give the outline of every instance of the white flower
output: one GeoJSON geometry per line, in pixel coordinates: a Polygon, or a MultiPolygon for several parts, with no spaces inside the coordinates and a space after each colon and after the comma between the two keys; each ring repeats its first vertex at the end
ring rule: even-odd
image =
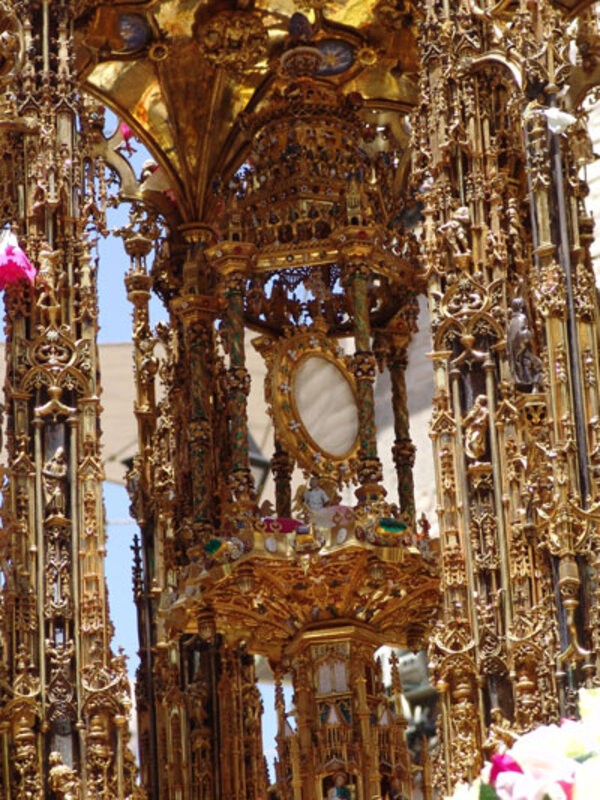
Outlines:
{"type": "Polygon", "coordinates": [[[598,795],[598,788],[600,785],[600,755],[587,760],[578,766],[575,785],[574,789],[573,800],[588,800],[598,795]]]}
{"type": "Polygon", "coordinates": [[[481,779],[478,778],[473,784],[462,783],[458,783],[452,796],[445,799],[448,800],[478,800],[479,796],[481,779]]]}
{"type": "Polygon", "coordinates": [[[509,752],[510,756],[516,760],[525,773],[531,774],[535,779],[543,777],[548,779],[549,783],[563,779],[567,780],[572,776],[574,768],[574,761],[566,755],[567,739],[557,725],[541,726],[518,739],[509,752]]]}
{"type": "Polygon", "coordinates": [[[493,768],[489,763],[484,766],[480,777],[473,785],[459,784],[449,800],[478,800],[481,783],[490,783],[490,768],[495,773],[494,789],[499,800],[590,800],[600,795],[600,690],[579,690],[581,721],[564,720],[560,727],[556,725],[542,726],[518,738],[506,755],[523,771],[515,771],[510,764],[501,766],[495,758],[493,768]]]}
{"type": "Polygon", "coordinates": [[[568,795],[564,788],[555,780],[542,776],[536,779],[532,774],[509,771],[504,771],[497,776],[494,788],[500,800],[568,800],[568,795]]]}
{"type": "Polygon", "coordinates": [[[589,720],[600,726],[600,689],[585,689],[583,688],[579,690],[579,711],[582,720],[587,722],[589,720]]]}

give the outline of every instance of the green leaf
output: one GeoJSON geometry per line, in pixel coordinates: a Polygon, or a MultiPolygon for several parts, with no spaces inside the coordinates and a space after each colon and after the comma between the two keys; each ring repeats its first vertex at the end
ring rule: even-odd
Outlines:
{"type": "Polygon", "coordinates": [[[595,751],[591,751],[576,757],[572,759],[581,764],[588,760],[589,759],[594,757],[598,755],[595,751]]]}
{"type": "Polygon", "coordinates": [[[498,796],[495,790],[492,786],[488,784],[482,783],[480,786],[479,800],[499,800],[498,796]]]}

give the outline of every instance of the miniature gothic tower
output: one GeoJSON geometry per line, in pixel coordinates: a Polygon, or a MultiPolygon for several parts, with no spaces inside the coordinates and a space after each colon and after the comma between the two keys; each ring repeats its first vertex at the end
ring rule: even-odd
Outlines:
{"type": "Polygon", "coordinates": [[[442,712],[443,748],[436,775],[441,789],[477,776],[484,758],[519,733],[573,711],[573,690],[585,681],[597,681],[596,613],[584,598],[597,581],[598,478],[590,456],[597,450],[598,313],[589,251],[591,222],[582,205],[587,190],[579,173],[583,122],[559,107],[582,99],[565,93],[570,67],[564,17],[547,2],[515,4],[510,13],[499,6],[483,14],[470,3],[425,2],[421,10],[420,39],[422,70],[413,141],[414,179],[421,187],[424,209],[422,262],[427,271],[432,330],[435,391],[431,436],[434,444],[444,600],[439,624],[430,644],[430,657],[442,712]]]}
{"type": "Polygon", "coordinates": [[[84,103],[76,87],[73,72],[73,26],[75,3],[23,2],[17,15],[6,2],[1,4],[3,39],[1,126],[3,177],[0,191],[3,226],[19,237],[24,252],[12,244],[3,251],[4,267],[27,254],[35,266],[30,278],[6,282],[6,460],[1,542],[3,578],[0,625],[0,712],[3,759],[0,780],[2,797],[17,800],[50,797],[133,797],[135,774],[127,744],[129,688],[124,659],[110,650],[111,630],[103,567],[105,548],[99,430],[99,377],[96,345],[97,311],[94,265],[90,254],[89,229],[103,232],[104,168],[94,152],[94,143],[102,124],[94,106],[84,103]]]}

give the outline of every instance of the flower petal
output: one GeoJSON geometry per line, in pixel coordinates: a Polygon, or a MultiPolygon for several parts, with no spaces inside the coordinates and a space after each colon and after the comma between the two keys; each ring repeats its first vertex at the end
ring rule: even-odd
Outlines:
{"type": "Polygon", "coordinates": [[[522,773],[523,770],[516,760],[506,752],[501,754],[495,754],[492,759],[492,765],[489,778],[489,782],[492,786],[496,786],[496,780],[499,774],[503,772],[515,772],[522,773]]]}

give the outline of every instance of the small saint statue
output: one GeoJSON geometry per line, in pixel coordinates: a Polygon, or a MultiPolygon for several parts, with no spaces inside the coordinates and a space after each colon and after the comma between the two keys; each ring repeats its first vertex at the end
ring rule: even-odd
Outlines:
{"type": "Polygon", "coordinates": [[[467,229],[470,224],[470,215],[468,207],[459,207],[454,211],[449,220],[438,228],[438,232],[444,236],[453,254],[457,256],[469,254],[471,252],[469,236],[468,237],[467,229]]]}
{"type": "Polygon", "coordinates": [[[507,355],[510,368],[517,388],[537,391],[542,380],[542,360],[532,352],[533,335],[525,309],[525,303],[520,297],[514,297],[511,306],[511,317],[509,321],[507,335],[507,355]]]}
{"type": "Polygon", "coordinates": [[[484,456],[487,448],[487,432],[489,421],[489,414],[487,402],[487,397],[484,395],[477,396],[473,405],[463,421],[465,431],[464,442],[464,448],[465,452],[468,457],[477,461],[484,456]]]}
{"type": "Polygon", "coordinates": [[[351,792],[347,785],[347,777],[345,773],[338,773],[335,778],[333,786],[329,790],[327,796],[327,800],[350,800],[351,796],[351,792]]]}
{"type": "Polygon", "coordinates": [[[49,786],[57,800],[81,800],[80,782],[74,770],[63,762],[62,754],[54,750],[49,756],[49,765],[50,767],[48,780],[49,786]]]}
{"type": "Polygon", "coordinates": [[[388,794],[389,800],[407,800],[406,795],[403,793],[400,781],[397,777],[392,779],[388,794]]]}
{"type": "Polygon", "coordinates": [[[43,243],[40,250],[39,259],[39,269],[36,280],[39,290],[36,306],[40,309],[40,314],[45,324],[56,325],[60,309],[60,294],[64,281],[64,276],[61,272],[59,263],[62,256],[62,251],[52,249],[48,243],[43,243]]]}
{"type": "Polygon", "coordinates": [[[491,709],[491,721],[488,736],[484,742],[482,748],[487,757],[490,758],[496,754],[502,754],[512,747],[518,737],[511,728],[510,722],[505,717],[500,709],[496,707],[491,709]]]}
{"type": "Polygon", "coordinates": [[[45,500],[45,511],[47,516],[64,516],[66,509],[66,488],[67,470],[66,455],[63,447],[59,446],[51,458],[47,460],[43,467],[42,471],[45,500]]]}
{"type": "Polygon", "coordinates": [[[518,205],[516,199],[510,198],[506,211],[506,217],[508,230],[507,233],[507,239],[510,251],[515,262],[519,267],[523,262],[523,242],[525,239],[525,235],[519,212],[518,205]]]}

